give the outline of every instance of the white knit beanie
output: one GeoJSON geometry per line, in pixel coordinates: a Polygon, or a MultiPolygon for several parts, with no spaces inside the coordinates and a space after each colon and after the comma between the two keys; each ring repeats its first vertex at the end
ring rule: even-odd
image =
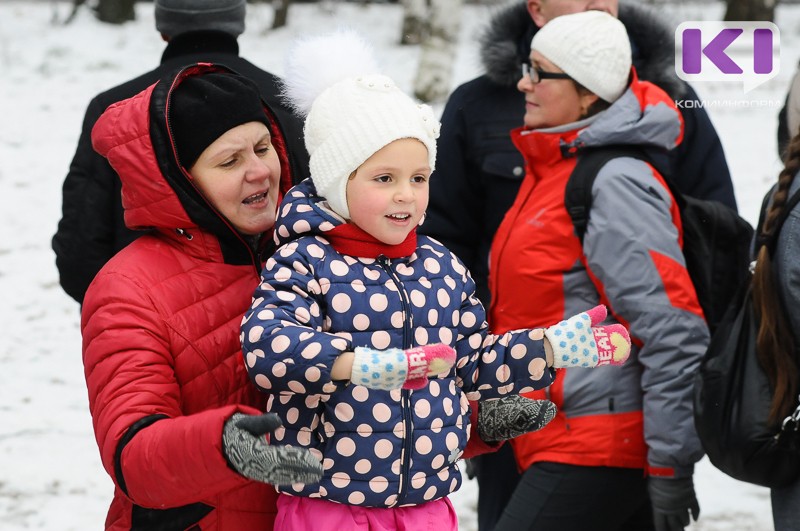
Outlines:
{"type": "Polygon", "coordinates": [[[284,80],[284,96],[297,112],[306,116],[304,130],[306,148],[310,156],[310,173],[317,192],[326,199],[331,209],[345,219],[351,219],[345,194],[349,176],[374,153],[397,139],[416,138],[426,146],[431,170],[435,168],[436,150],[436,139],[439,133],[439,123],[429,106],[417,103],[399,89],[389,77],[379,74],[369,45],[356,33],[344,30],[299,41],[289,52],[284,80]]]}
{"type": "Polygon", "coordinates": [[[539,53],[582,85],[607,102],[612,103],[621,96],[627,87],[632,62],[630,43],[625,27],[619,20],[605,12],[593,10],[556,17],[537,31],[531,42],[531,50],[539,53]]]}

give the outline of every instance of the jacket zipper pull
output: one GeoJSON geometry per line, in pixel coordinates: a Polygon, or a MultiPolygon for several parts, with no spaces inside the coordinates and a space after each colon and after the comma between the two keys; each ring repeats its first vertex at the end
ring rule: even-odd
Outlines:
{"type": "Polygon", "coordinates": [[[176,228],[175,231],[178,235],[183,236],[188,240],[192,241],[193,237],[193,236],[185,230],[180,228],[176,228]]]}

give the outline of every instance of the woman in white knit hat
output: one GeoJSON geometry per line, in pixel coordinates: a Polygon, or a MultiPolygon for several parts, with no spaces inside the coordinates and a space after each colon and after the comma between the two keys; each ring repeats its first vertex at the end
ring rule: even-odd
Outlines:
{"type": "MultiPolygon", "coordinates": [[[[428,204],[428,181],[434,168],[439,124],[429,107],[412,101],[388,77],[378,74],[367,45],[354,33],[340,32],[303,41],[290,53],[286,76],[288,96],[305,116],[305,137],[312,177],[289,191],[279,209],[274,236],[279,247],[263,268],[261,284],[241,325],[245,364],[255,384],[270,395],[268,409],[285,420],[270,443],[309,449],[323,461],[324,474],[321,482],[281,486],[276,530],[425,529],[456,530],[458,520],[447,495],[460,487],[461,475],[456,464],[468,443],[471,411],[467,399],[486,400],[543,388],[553,382],[553,366],[594,366],[624,362],[631,345],[623,326],[593,327],[607,315],[602,305],[546,329],[513,331],[501,336],[488,334],[484,309],[474,295],[474,284],[461,262],[439,243],[415,232],[428,204]]],[[[555,414],[549,402],[542,401],[542,413],[548,421],[555,414]]]]}
{"type": "Polygon", "coordinates": [[[538,433],[511,440],[523,476],[495,530],[512,531],[643,530],[680,531],[700,514],[692,482],[693,466],[704,455],[693,426],[691,374],[697,369],[708,342],[708,330],[682,256],[682,231],[676,203],[657,168],[659,159],[682,140],[683,123],[674,103],[659,87],[639,80],[631,64],[631,50],[625,28],[616,18],[597,10],[556,17],[534,35],[529,62],[523,64],[518,89],[525,94],[524,126],[512,132],[512,139],[526,160],[526,176],[516,199],[496,233],[490,255],[490,288],[493,297],[488,319],[494,333],[541,325],[564,318],[581,308],[601,303],[609,307],[611,321],[628,325],[634,344],[631,364],[592,371],[573,369],[561,371],[553,387],[527,396],[553,399],[559,411],[555,419],[538,433]],[[578,158],[589,151],[609,154],[590,188],[591,206],[582,242],[565,205],[565,190],[578,158]],[[531,293],[546,293],[551,296],[532,302],[531,293]]]}

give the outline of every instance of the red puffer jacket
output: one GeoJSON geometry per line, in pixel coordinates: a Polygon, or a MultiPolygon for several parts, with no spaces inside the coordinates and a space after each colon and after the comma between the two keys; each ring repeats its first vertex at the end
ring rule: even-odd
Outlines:
{"type": "MultiPolygon", "coordinates": [[[[239,339],[239,325],[259,279],[262,253],[255,252],[205,201],[176,162],[165,116],[170,91],[186,77],[218,67],[195,64],[165,79],[136,96],[111,106],[96,124],[92,136],[95,149],[108,159],[121,178],[127,226],[148,227],[152,230],[119,253],[102,269],[88,290],[82,310],[83,357],[93,423],[103,465],[115,483],[115,493],[106,521],[106,529],[137,529],[272,530],[276,495],[272,486],[247,480],[230,468],[221,449],[223,423],[236,411],[254,414],[264,412],[265,397],[251,385],[243,365],[239,339]]],[[[279,126],[273,121],[273,141],[282,161],[281,189],[287,190],[292,180],[279,126]]]]}

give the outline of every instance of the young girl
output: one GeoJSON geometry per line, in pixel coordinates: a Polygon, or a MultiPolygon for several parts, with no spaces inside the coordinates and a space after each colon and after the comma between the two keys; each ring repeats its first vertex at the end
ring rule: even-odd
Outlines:
{"type": "Polygon", "coordinates": [[[595,326],[606,317],[602,305],[547,329],[512,331],[500,336],[488,334],[484,308],[474,296],[475,285],[461,262],[437,241],[416,234],[428,203],[428,180],[434,167],[439,124],[429,107],[415,103],[384,76],[358,73],[376,71],[366,46],[353,34],[341,33],[302,42],[291,55],[287,72],[287,93],[306,116],[305,133],[312,177],[291,190],[280,207],[275,233],[279,249],[266,263],[260,284],[242,324],[243,353],[252,380],[271,397],[268,408],[284,419],[284,427],[276,430],[272,443],[308,448],[323,460],[324,476],[319,483],[282,487],[276,529],[433,529],[457,529],[457,517],[446,496],[459,488],[461,479],[456,462],[466,446],[469,432],[469,400],[484,400],[546,387],[554,381],[554,367],[621,364],[630,352],[630,340],[622,325],[595,326]],[[321,83],[319,92],[310,83],[321,83]]]}

